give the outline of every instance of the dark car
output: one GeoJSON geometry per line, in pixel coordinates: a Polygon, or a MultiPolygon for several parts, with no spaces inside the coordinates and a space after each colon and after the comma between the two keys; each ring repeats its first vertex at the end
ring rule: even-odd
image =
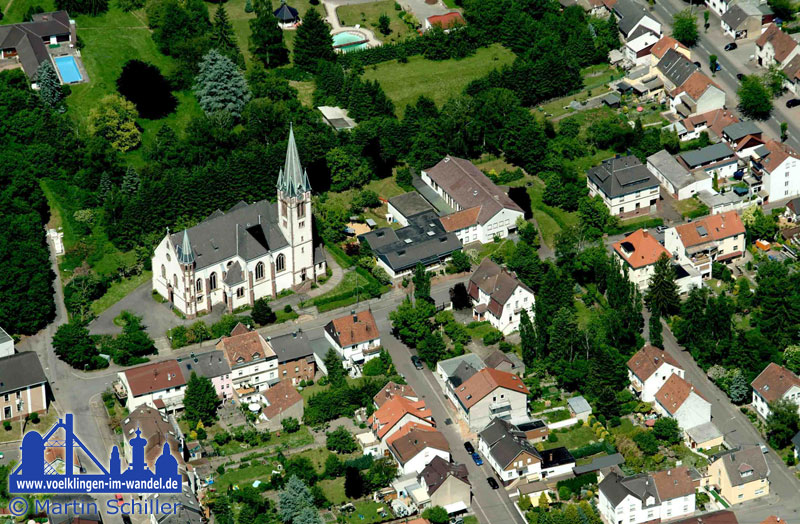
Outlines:
{"type": "Polygon", "coordinates": [[[693,62],[693,63],[699,70],[701,67],[701,63],[698,61],[693,62]]]}
{"type": "Polygon", "coordinates": [[[741,81],[740,82],[744,80],[745,76],[745,75],[741,73],[737,73],[736,76],[737,80],[741,81]]]}
{"type": "Polygon", "coordinates": [[[789,108],[793,108],[799,106],[800,106],[800,99],[791,99],[786,102],[786,107],[789,108]]]}
{"type": "Polygon", "coordinates": [[[730,51],[734,50],[738,48],[738,46],[736,43],[732,42],[725,45],[724,48],[725,51],[730,51]]]}
{"type": "Polygon", "coordinates": [[[423,364],[421,360],[418,356],[412,354],[411,359],[411,360],[416,369],[421,370],[424,368],[423,364]]]}
{"type": "Polygon", "coordinates": [[[492,489],[498,489],[499,487],[499,485],[497,481],[492,477],[488,477],[487,480],[487,481],[489,485],[492,489]]]}
{"type": "Polygon", "coordinates": [[[475,451],[474,447],[473,446],[470,441],[466,441],[464,444],[464,446],[466,450],[470,455],[474,453],[475,451]]]}
{"type": "Polygon", "coordinates": [[[479,454],[476,452],[474,452],[470,455],[477,466],[481,466],[483,465],[483,461],[479,454]]]}

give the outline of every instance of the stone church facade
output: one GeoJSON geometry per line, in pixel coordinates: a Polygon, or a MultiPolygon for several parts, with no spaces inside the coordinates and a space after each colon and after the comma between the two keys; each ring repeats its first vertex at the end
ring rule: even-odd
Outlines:
{"type": "Polygon", "coordinates": [[[264,297],[275,298],[280,291],[295,288],[326,273],[324,250],[313,245],[311,189],[307,174],[302,168],[293,133],[290,129],[286,160],[278,178],[277,203],[264,200],[250,204],[241,201],[226,212],[217,211],[195,226],[178,233],[168,232],[156,248],[152,260],[153,274],[152,289],[189,318],[208,312],[217,304],[224,304],[228,312],[243,306],[252,306],[255,300],[264,297]]]}

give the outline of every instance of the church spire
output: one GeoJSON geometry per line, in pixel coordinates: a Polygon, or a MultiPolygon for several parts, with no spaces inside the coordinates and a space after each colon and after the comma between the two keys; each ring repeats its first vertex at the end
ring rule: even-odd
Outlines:
{"type": "Polygon", "coordinates": [[[194,257],[192,248],[189,239],[187,230],[184,230],[182,244],[177,247],[177,258],[179,263],[187,265],[194,263],[194,257]]]}
{"type": "Polygon", "coordinates": [[[290,197],[297,196],[310,190],[310,186],[307,175],[303,171],[300,160],[293,131],[293,127],[290,123],[290,130],[286,156],[284,167],[279,174],[278,185],[278,190],[283,192],[290,197]]]}

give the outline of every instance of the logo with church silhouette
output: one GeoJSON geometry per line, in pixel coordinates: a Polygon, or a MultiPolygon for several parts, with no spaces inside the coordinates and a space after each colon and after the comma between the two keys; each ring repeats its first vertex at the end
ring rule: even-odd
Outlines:
{"type": "Polygon", "coordinates": [[[26,432],[21,445],[21,463],[9,476],[9,493],[44,493],[63,494],[86,493],[180,493],[182,479],[178,469],[178,461],[172,456],[169,442],[165,442],[161,454],[154,464],[154,472],[148,467],[145,457],[147,439],[141,437],[141,431],[137,428],[135,436],[129,440],[131,452],[131,463],[123,470],[118,446],[113,447],[107,468],[94,456],[74,433],[72,414],[67,414],[43,435],[36,431],[26,432]],[[75,452],[82,451],[100,472],[82,473],[75,468],[75,452]],[[63,472],[47,459],[54,456],[63,457],[63,472]]]}

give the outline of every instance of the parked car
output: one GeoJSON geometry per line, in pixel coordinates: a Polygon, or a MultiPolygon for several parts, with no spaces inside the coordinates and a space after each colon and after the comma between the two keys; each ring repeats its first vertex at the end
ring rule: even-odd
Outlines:
{"type": "Polygon", "coordinates": [[[668,229],[666,226],[660,225],[662,226],[657,226],[656,229],[657,233],[662,234],[668,229]]]}
{"type": "Polygon", "coordinates": [[[421,370],[424,368],[423,364],[421,360],[418,356],[412,354],[411,359],[411,360],[413,364],[417,370],[421,370]]]}
{"type": "Polygon", "coordinates": [[[476,452],[471,442],[470,441],[466,441],[464,444],[464,446],[467,452],[471,455],[476,452]]]}
{"type": "Polygon", "coordinates": [[[734,42],[732,42],[725,45],[724,48],[725,51],[732,51],[738,48],[738,45],[734,42]]]}
{"type": "Polygon", "coordinates": [[[741,82],[745,77],[745,75],[741,73],[737,73],[736,76],[737,80],[741,82]]]}
{"type": "Polygon", "coordinates": [[[474,452],[470,455],[477,466],[481,466],[483,465],[483,461],[479,454],[476,452],[474,452]]]}
{"type": "Polygon", "coordinates": [[[800,106],[800,99],[791,99],[786,102],[786,107],[789,108],[793,108],[799,106],[800,106]]]}
{"type": "Polygon", "coordinates": [[[497,481],[492,477],[488,477],[487,480],[487,481],[489,485],[492,489],[498,489],[499,487],[499,485],[497,481]]]}
{"type": "Polygon", "coordinates": [[[767,454],[769,452],[769,448],[765,445],[764,444],[760,444],[760,448],[763,454],[767,454]]]}

